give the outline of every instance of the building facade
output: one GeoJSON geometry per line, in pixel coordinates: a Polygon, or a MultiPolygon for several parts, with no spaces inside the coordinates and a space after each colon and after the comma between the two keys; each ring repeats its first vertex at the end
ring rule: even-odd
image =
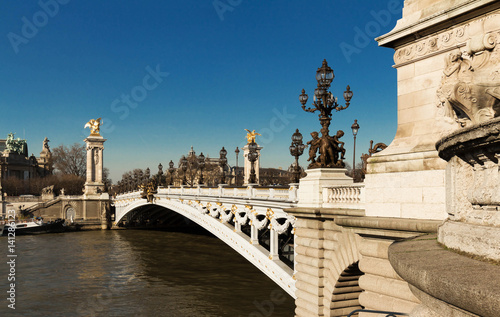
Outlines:
{"type": "Polygon", "coordinates": [[[27,141],[24,139],[14,138],[14,133],[9,133],[6,139],[0,139],[0,179],[6,179],[11,177],[15,177],[19,179],[29,179],[37,177],[44,177],[52,174],[53,167],[52,156],[48,142],[50,141],[45,137],[39,157],[35,157],[33,153],[30,157],[29,155],[27,141]]]}

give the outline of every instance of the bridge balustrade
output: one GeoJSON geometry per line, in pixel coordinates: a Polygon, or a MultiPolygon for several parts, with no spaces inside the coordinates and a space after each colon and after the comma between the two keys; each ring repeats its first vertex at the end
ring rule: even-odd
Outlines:
{"type": "MultiPolygon", "coordinates": [[[[217,187],[204,187],[200,186],[194,187],[175,187],[159,188],[158,194],[159,193],[170,195],[182,195],[197,196],[220,197],[247,198],[256,198],[260,199],[296,202],[297,200],[297,194],[298,186],[292,186],[289,188],[257,187],[252,186],[244,187],[227,187],[224,185],[220,185],[217,187]]],[[[121,194],[120,197],[127,194],[121,194]]]]}
{"type": "Polygon", "coordinates": [[[323,203],[322,207],[327,208],[334,208],[357,209],[364,209],[365,199],[365,188],[364,184],[355,184],[349,185],[329,186],[323,188],[323,203]]]}

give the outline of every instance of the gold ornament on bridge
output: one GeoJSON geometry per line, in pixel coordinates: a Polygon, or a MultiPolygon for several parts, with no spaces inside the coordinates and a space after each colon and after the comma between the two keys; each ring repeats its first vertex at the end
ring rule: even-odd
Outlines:
{"type": "Polygon", "coordinates": [[[256,130],[251,131],[247,129],[243,129],[246,130],[248,132],[246,136],[248,144],[255,142],[255,138],[258,134],[260,136],[262,135],[256,132],[254,131],[256,130]]]}
{"type": "Polygon", "coordinates": [[[88,122],[85,124],[84,128],[90,128],[91,132],[90,136],[100,136],[100,126],[102,123],[102,119],[100,118],[96,119],[98,120],[92,119],[88,122]]]}

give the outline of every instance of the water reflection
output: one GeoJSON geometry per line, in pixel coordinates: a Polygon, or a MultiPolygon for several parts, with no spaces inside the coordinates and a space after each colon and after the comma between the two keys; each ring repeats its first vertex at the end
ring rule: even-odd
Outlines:
{"type": "MultiPolygon", "coordinates": [[[[5,302],[0,309],[0,316],[232,316],[294,316],[294,300],[237,253],[216,238],[209,236],[157,231],[120,230],[116,231],[97,231],[20,237],[16,238],[18,258],[16,279],[16,310],[14,315],[5,302]]],[[[3,264],[0,269],[1,276],[6,276],[7,266],[3,264]]],[[[2,247],[6,250],[6,239],[1,239],[2,247]]]]}

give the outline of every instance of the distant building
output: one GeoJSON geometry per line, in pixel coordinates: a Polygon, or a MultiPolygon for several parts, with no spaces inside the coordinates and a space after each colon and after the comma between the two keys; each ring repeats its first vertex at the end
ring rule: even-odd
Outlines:
{"type": "Polygon", "coordinates": [[[5,179],[11,177],[15,177],[21,179],[29,179],[37,177],[44,177],[52,174],[52,155],[48,143],[49,141],[46,137],[43,142],[43,147],[39,157],[35,157],[34,155],[28,156],[28,146],[26,140],[18,138],[14,140],[14,133],[9,133],[6,139],[0,139],[0,179],[5,179]]]}
{"type": "MultiPolygon", "coordinates": [[[[287,186],[290,182],[290,178],[292,174],[288,171],[281,168],[265,168],[261,167],[260,170],[259,184],[262,186],[287,186]]],[[[238,186],[242,186],[243,180],[244,167],[236,167],[234,166],[230,168],[230,173],[228,176],[228,180],[230,185],[235,185],[236,178],[235,175],[237,174],[238,183],[237,184],[238,186]]]]}

